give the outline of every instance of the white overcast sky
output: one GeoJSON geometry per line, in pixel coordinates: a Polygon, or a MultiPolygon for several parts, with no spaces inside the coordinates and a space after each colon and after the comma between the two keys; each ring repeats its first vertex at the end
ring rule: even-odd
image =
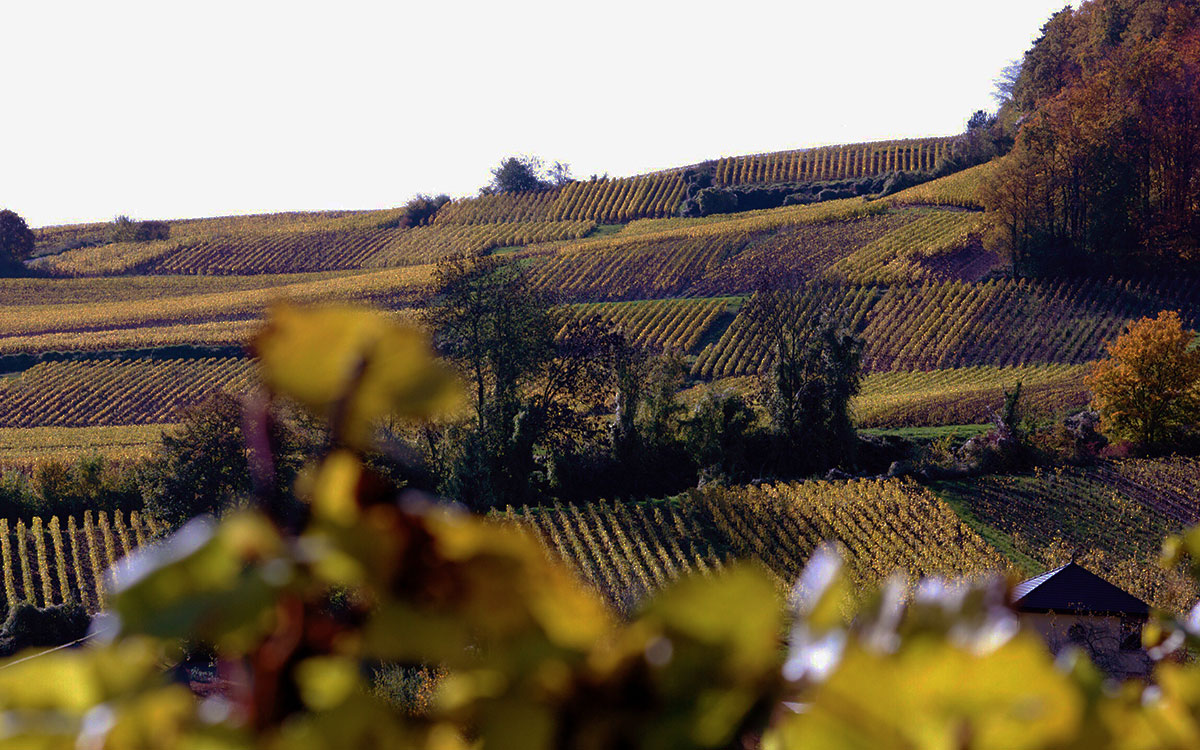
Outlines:
{"type": "Polygon", "coordinates": [[[972,110],[992,107],[992,81],[1006,64],[1020,56],[1063,0],[1010,0],[1001,4],[948,0],[791,2],[734,1],[472,2],[423,1],[418,3],[209,1],[91,2],[0,0],[0,61],[5,91],[0,108],[0,206],[18,211],[34,226],[110,219],[119,213],[149,219],[297,210],[399,206],[416,192],[468,195],[489,179],[489,171],[505,154],[530,153],[571,164],[576,175],[628,175],[717,157],[825,144],[958,133],[972,110]]]}

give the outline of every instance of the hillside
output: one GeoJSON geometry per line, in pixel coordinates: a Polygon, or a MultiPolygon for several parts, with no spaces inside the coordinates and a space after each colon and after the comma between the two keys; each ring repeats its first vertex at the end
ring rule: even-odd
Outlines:
{"type": "MultiPolygon", "coordinates": [[[[258,385],[243,348],[274,301],[369,303],[419,325],[441,261],[461,255],[494,255],[517,261],[535,290],[554,299],[562,324],[597,316],[612,322],[642,348],[681,354],[687,387],[750,390],[753,376],[768,372],[773,355],[745,307],[765,279],[789,279],[802,318],[831,313],[862,341],[863,388],[852,405],[858,427],[897,431],[945,428],[979,432],[1014,384],[1022,382],[1025,414],[1048,420],[1088,404],[1084,374],[1128,321],[1166,309],[1178,310],[1189,327],[1200,327],[1200,281],[1187,276],[1014,279],[1002,258],[984,247],[979,191],[996,164],[984,164],[883,196],[843,192],[876,188],[887,174],[932,170],[952,144],[945,138],[870,143],[727,158],[648,175],[583,181],[532,193],[487,195],[448,203],[425,225],[407,227],[404,210],[304,213],[171,221],[168,240],[110,242],[108,224],[40,228],[32,277],[0,280],[0,465],[29,473],[52,459],[69,462],[98,451],[125,465],[149,455],[186,410],[219,393],[248,393],[258,385]],[[701,189],[806,193],[790,205],[682,218],[679,212],[701,189]]],[[[1116,572],[1124,585],[1155,602],[1178,608],[1193,594],[1152,571],[1152,554],[1162,536],[1199,519],[1192,500],[1200,472],[1194,462],[1120,462],[1048,474],[986,477],[924,486],[894,479],[765,484],[760,487],[708,488],[666,500],[509,508],[502,516],[526,529],[626,612],[650,592],[685,573],[711,571],[741,557],[760,560],[785,587],[823,539],[846,551],[852,576],[866,591],[899,567],[920,575],[974,575],[996,570],[1033,574],[1074,549],[1116,572]]],[[[3,521],[7,598],[49,603],[71,597],[99,607],[96,570],[154,533],[143,519],[99,516],[3,521]]]]}

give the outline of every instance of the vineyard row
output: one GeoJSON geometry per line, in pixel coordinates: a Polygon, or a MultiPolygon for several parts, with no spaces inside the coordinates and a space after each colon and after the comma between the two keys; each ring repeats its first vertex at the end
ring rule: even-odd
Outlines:
{"type": "Polygon", "coordinates": [[[681,177],[673,172],[655,175],[615,179],[611,178],[572,182],[558,188],[515,194],[498,193],[455,201],[439,210],[435,219],[435,225],[472,224],[519,221],[595,221],[601,223],[624,223],[635,219],[674,216],[684,197],[685,186],[681,177]]]}
{"type": "Polygon", "coordinates": [[[509,509],[504,517],[522,522],[551,554],[567,561],[580,575],[620,607],[628,610],[647,594],[686,573],[707,573],[736,558],[762,561],[786,586],[793,582],[814,550],[825,541],[836,544],[844,553],[853,578],[865,584],[878,583],[899,569],[914,575],[972,575],[1004,568],[1003,559],[957,518],[951,509],[926,490],[894,480],[857,480],[844,482],[811,482],[699,490],[675,501],[646,503],[603,502],[580,506],[556,504],[547,508],[509,509]]]}
{"type": "Polygon", "coordinates": [[[893,172],[926,171],[932,170],[951,145],[952,138],[929,138],[924,139],[832,146],[801,150],[722,158],[716,164],[715,182],[719,185],[731,185],[828,180],[865,177],[893,172]]]}
{"type": "Polygon", "coordinates": [[[0,519],[0,565],[3,571],[3,606],[5,610],[20,602],[42,607],[71,602],[79,604],[92,613],[102,609],[105,601],[105,572],[130,552],[157,537],[162,529],[149,517],[132,510],[126,519],[119,510],[113,513],[85,511],[81,519],[71,516],[63,523],[57,515],[47,520],[36,516],[28,524],[23,520],[0,519]]]}
{"type": "Polygon", "coordinates": [[[592,220],[573,221],[510,222],[476,226],[426,226],[411,228],[388,228],[205,235],[146,243],[117,243],[71,250],[39,260],[36,265],[55,273],[79,276],[137,273],[163,275],[192,274],[225,275],[283,274],[429,264],[456,255],[481,253],[499,248],[583,238],[596,227],[592,220]]]}
{"type": "MultiPolygon", "coordinates": [[[[1115,338],[1129,321],[1167,309],[1179,310],[1188,326],[1200,325],[1200,282],[1181,278],[1164,280],[992,280],[980,283],[954,282],[890,288],[813,285],[798,294],[797,303],[809,310],[829,310],[864,341],[863,368],[868,372],[935,370],[985,365],[1002,367],[1052,363],[1081,364],[1101,357],[1105,343],[1115,338]]],[[[756,374],[769,370],[773,356],[746,314],[740,313],[717,341],[702,350],[693,367],[692,374],[705,379],[756,374]]]]}

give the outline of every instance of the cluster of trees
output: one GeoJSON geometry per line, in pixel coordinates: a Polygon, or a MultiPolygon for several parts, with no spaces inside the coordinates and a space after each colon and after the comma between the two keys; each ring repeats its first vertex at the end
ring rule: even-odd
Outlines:
{"type": "MultiPolygon", "coordinates": [[[[983,110],[976,110],[968,120],[966,130],[952,142],[950,149],[941,159],[933,172],[933,177],[942,177],[992,160],[1008,153],[1012,148],[1014,141],[1014,125],[1002,119],[998,113],[989,113],[983,110]]],[[[1000,91],[1006,92],[1011,89],[1001,84],[1000,91]]]]}
{"type": "Polygon", "coordinates": [[[685,368],[677,354],[650,354],[632,345],[619,330],[598,318],[567,321],[530,282],[521,265],[492,257],[452,260],[443,264],[428,320],[439,350],[460,367],[471,390],[472,418],[444,428],[426,427],[423,447],[440,492],[478,509],[535,502],[550,496],[581,501],[601,497],[661,495],[695,484],[698,477],[738,480],[767,476],[799,476],[853,464],[855,434],[850,422],[849,401],[858,388],[860,344],[833,319],[803,320],[796,316],[795,291],[765,289],[748,302],[760,326],[771,331],[776,365],[756,396],[710,388],[689,406],[677,396],[685,384],[685,368]]]}
{"type": "MultiPolygon", "coordinates": [[[[440,266],[436,294],[426,316],[438,350],[456,365],[467,388],[469,407],[460,419],[439,423],[382,425],[383,449],[366,457],[373,470],[395,487],[405,486],[452,498],[477,511],[556,499],[584,502],[600,498],[665,496],[704,482],[812,475],[837,467],[882,472],[891,460],[868,455],[856,464],[857,436],[850,421],[849,402],[858,389],[860,345],[832,315],[803,320],[796,314],[795,291],[765,288],[748,301],[752,315],[771,337],[775,364],[757,388],[687,387],[687,369],[677,352],[649,352],[632,345],[620,330],[598,317],[572,319],[532,285],[521,264],[487,256],[448,260],[440,266]]],[[[303,513],[292,492],[302,463],[331,444],[320,422],[275,404],[268,415],[247,419],[263,405],[223,394],[186,413],[154,459],[122,471],[94,459],[72,466],[49,463],[29,480],[13,477],[0,491],[10,516],[66,514],[86,507],[141,508],[172,524],[205,512],[219,513],[248,497],[268,498],[288,512],[303,513]],[[268,424],[264,434],[246,435],[246,424],[268,424]],[[270,455],[272,466],[262,470],[260,457],[270,455]]]]}
{"type": "Polygon", "coordinates": [[[433,196],[418,194],[406,203],[401,214],[398,218],[386,225],[386,228],[408,228],[427,225],[431,223],[440,209],[451,201],[450,197],[444,194],[433,196]]]}
{"type": "Polygon", "coordinates": [[[114,243],[127,242],[145,242],[168,239],[170,235],[170,226],[168,222],[153,220],[137,221],[125,215],[120,215],[114,219],[110,231],[109,241],[114,243]]]}
{"type": "Polygon", "coordinates": [[[127,511],[142,508],[143,500],[137,471],[124,469],[96,455],[82,457],[72,462],[55,459],[40,462],[31,472],[7,471],[0,477],[0,517],[29,519],[34,516],[78,515],[87,510],[100,509],[127,511]]]}
{"type": "Polygon", "coordinates": [[[1200,238],[1200,5],[1193,0],[1095,0],[1053,15],[1013,78],[999,120],[1019,124],[1015,146],[999,167],[983,198],[993,226],[992,242],[1010,255],[1016,273],[1109,272],[1196,260],[1200,238]]]}
{"type": "Polygon", "coordinates": [[[725,186],[714,185],[717,162],[710,161],[685,169],[682,175],[686,186],[685,199],[679,207],[679,215],[686,218],[775,208],[791,205],[801,205],[860,196],[882,197],[932,179],[936,174],[924,172],[896,172],[848,179],[725,186]]]}

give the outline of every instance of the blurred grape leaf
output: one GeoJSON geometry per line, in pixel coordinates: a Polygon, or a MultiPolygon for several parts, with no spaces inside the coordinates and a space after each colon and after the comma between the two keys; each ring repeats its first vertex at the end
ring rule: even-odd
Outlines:
{"type": "Polygon", "coordinates": [[[272,310],[266,328],[252,340],[252,350],[259,360],[262,382],[275,393],[288,397],[329,419],[339,438],[357,448],[369,446],[374,422],[388,415],[424,420],[453,411],[461,402],[461,390],[449,367],[434,357],[427,337],[417,329],[397,324],[376,310],[345,306],[303,308],[282,304],[272,310]]]}

